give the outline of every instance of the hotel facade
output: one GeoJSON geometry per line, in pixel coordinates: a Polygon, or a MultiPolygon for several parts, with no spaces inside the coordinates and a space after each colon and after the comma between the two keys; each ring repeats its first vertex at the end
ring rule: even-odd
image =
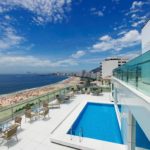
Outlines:
{"type": "Polygon", "coordinates": [[[150,33],[150,20],[145,26],[142,31],[142,55],[141,55],[118,68],[113,71],[112,84],[112,95],[114,99],[115,104],[118,109],[121,127],[121,132],[124,144],[126,144],[128,148],[128,150],[134,150],[139,148],[137,147],[140,147],[144,149],[150,149],[150,37],[149,39],[150,33]]]}

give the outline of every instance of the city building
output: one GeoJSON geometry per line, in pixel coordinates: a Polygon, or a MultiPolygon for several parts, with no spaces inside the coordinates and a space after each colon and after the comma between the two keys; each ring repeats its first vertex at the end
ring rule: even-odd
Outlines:
{"type": "Polygon", "coordinates": [[[110,78],[112,76],[113,72],[114,69],[119,67],[124,64],[129,60],[125,58],[117,58],[113,57],[115,58],[111,57],[113,58],[108,58],[102,61],[100,65],[101,67],[101,76],[103,79],[108,78],[110,78]]]}

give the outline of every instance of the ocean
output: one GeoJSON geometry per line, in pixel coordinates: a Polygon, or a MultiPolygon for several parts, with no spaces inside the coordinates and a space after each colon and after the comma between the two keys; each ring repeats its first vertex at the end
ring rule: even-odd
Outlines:
{"type": "Polygon", "coordinates": [[[67,77],[65,76],[48,75],[43,75],[29,74],[25,74],[23,75],[0,75],[0,95],[5,94],[7,94],[23,90],[39,87],[44,86],[51,84],[53,84],[57,82],[61,81],[65,79],[67,79],[67,77]]]}

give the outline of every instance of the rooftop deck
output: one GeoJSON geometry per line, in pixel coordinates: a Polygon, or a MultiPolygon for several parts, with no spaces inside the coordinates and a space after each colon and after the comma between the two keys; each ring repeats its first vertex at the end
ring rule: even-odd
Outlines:
{"type": "MultiPolygon", "coordinates": [[[[84,94],[76,95],[72,98],[70,103],[62,104],[61,103],[61,107],[56,109],[50,109],[49,116],[50,114],[50,118],[47,117],[46,119],[38,118],[37,119],[30,122],[28,119],[25,123],[25,117],[23,116],[22,124],[21,128],[18,128],[18,143],[13,137],[12,139],[8,141],[9,147],[9,149],[14,150],[47,150],[51,149],[56,150],[71,150],[72,148],[52,143],[50,138],[55,130],[57,130],[62,123],[78,108],[78,104],[79,105],[85,101],[91,101],[110,102],[111,100],[110,93],[104,93],[104,95],[102,96],[82,95],[84,94]]],[[[0,140],[1,146],[0,144],[0,149],[3,150],[4,150],[8,149],[6,141],[4,141],[1,143],[1,139],[0,140]]]]}

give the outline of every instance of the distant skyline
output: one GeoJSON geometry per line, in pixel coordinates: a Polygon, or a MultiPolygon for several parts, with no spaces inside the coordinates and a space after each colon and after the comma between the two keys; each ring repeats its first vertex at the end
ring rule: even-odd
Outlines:
{"type": "Polygon", "coordinates": [[[84,69],[89,70],[99,66],[100,61],[108,57],[125,56],[131,58],[141,53],[141,30],[146,22],[150,19],[150,0],[132,0],[89,0],[22,0],[24,1],[16,0],[6,0],[4,1],[0,1],[0,73],[22,73],[31,72],[35,73],[64,72],[80,71],[84,69]]]}

